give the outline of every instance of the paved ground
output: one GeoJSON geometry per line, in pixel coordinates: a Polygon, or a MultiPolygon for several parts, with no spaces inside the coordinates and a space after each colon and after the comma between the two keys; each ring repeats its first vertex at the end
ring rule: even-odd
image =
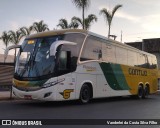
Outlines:
{"type": "MultiPolygon", "coordinates": [[[[0,100],[6,100],[10,99],[11,96],[10,93],[11,95],[10,91],[0,91],[0,100]]],[[[14,97],[14,96],[13,95],[13,97],[14,97]]]]}
{"type": "MultiPolygon", "coordinates": [[[[91,103],[84,105],[80,105],[79,102],[75,101],[63,102],[45,102],[37,101],[15,100],[2,100],[0,103],[0,119],[160,119],[160,95],[158,94],[156,95],[150,96],[150,98],[149,99],[141,100],[132,99],[128,97],[118,98],[110,98],[93,100],[91,103]]],[[[139,127],[140,128],[159,128],[160,126],[106,126],[92,126],[88,125],[90,126],[85,126],[87,128],[100,128],[98,127],[109,128],[107,127],[115,128],[119,127],[124,128],[129,128],[127,127],[135,128],[139,127]]],[[[75,128],[85,127],[83,126],[57,126],[53,125],[55,126],[48,126],[46,127],[58,128],[56,127],[65,128],[75,128]]],[[[9,92],[3,92],[4,95],[9,96],[9,92]]],[[[45,127],[47,126],[43,126],[41,127],[45,127]]],[[[1,92],[0,97],[2,94],[1,92]]]]}

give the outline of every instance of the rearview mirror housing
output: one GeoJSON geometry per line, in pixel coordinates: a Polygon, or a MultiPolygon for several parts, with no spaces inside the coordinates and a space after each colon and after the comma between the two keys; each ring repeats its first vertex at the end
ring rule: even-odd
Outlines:
{"type": "Polygon", "coordinates": [[[73,42],[62,40],[58,40],[60,41],[56,41],[51,45],[50,50],[50,56],[55,56],[57,51],[58,46],[63,45],[76,45],[78,44],[73,42]]]}
{"type": "Polygon", "coordinates": [[[8,53],[11,49],[20,48],[21,48],[21,45],[14,45],[7,47],[7,49],[5,51],[4,57],[4,61],[5,61],[8,55],[8,53]]]}

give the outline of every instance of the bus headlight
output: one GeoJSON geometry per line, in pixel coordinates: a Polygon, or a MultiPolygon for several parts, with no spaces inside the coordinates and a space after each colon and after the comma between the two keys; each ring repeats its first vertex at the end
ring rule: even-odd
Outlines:
{"type": "Polygon", "coordinates": [[[47,83],[42,86],[42,87],[46,88],[51,86],[51,83],[47,83]]]}
{"type": "Polygon", "coordinates": [[[53,82],[49,82],[51,83],[42,84],[44,85],[41,87],[45,88],[56,85],[58,83],[53,82]]]}

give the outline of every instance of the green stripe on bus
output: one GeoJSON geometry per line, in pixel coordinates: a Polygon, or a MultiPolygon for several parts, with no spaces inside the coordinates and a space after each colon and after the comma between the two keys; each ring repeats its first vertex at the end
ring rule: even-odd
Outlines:
{"type": "Polygon", "coordinates": [[[124,75],[120,65],[118,64],[102,63],[100,63],[101,68],[108,83],[111,88],[115,90],[128,90],[130,89],[127,83],[124,75]]]}

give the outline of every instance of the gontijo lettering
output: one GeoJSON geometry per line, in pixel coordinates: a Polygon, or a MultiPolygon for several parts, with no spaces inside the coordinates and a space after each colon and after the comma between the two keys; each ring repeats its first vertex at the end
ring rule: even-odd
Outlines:
{"type": "Polygon", "coordinates": [[[138,69],[129,68],[128,71],[130,75],[136,75],[143,76],[147,76],[147,71],[138,69]]]}

